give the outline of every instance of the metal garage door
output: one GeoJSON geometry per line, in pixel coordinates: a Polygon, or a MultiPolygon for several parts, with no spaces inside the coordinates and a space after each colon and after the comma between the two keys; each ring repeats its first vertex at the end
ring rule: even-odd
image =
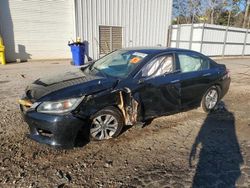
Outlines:
{"type": "Polygon", "coordinates": [[[75,38],[74,25],[74,0],[28,0],[13,0],[9,1],[5,0],[0,2],[0,33],[4,40],[6,48],[6,55],[8,61],[35,59],[47,59],[66,58],[70,58],[70,52],[67,43],[71,38],[75,38]]]}

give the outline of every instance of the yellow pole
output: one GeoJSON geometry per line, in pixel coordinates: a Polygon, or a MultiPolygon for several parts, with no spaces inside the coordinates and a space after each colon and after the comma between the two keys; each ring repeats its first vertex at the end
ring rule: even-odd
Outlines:
{"type": "Polygon", "coordinates": [[[2,38],[0,35],[0,63],[4,65],[6,64],[5,56],[5,52],[3,51],[5,51],[5,47],[4,47],[2,38]]]}

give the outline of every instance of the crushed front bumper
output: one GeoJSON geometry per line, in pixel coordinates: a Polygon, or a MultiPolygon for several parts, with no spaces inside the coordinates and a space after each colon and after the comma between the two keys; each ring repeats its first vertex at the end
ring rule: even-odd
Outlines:
{"type": "Polygon", "coordinates": [[[26,111],[21,105],[21,110],[24,118],[25,120],[29,126],[30,132],[27,136],[32,139],[40,143],[47,144],[55,147],[64,148],[71,148],[74,146],[76,137],[81,128],[83,128],[84,122],[84,121],[79,119],[75,117],[70,113],[65,114],[61,115],[55,115],[36,112],[35,110],[28,110],[26,111]]]}

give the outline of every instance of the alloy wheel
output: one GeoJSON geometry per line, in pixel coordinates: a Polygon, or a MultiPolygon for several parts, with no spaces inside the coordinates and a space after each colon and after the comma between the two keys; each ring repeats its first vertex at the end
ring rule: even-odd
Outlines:
{"type": "Polygon", "coordinates": [[[104,114],[98,116],[93,119],[92,124],[90,129],[90,133],[92,137],[98,140],[102,140],[111,138],[114,135],[118,128],[118,122],[116,118],[113,115],[109,114],[104,114]]]}
{"type": "Polygon", "coordinates": [[[213,109],[217,103],[218,99],[218,93],[216,89],[210,89],[205,98],[205,104],[208,109],[213,109]]]}

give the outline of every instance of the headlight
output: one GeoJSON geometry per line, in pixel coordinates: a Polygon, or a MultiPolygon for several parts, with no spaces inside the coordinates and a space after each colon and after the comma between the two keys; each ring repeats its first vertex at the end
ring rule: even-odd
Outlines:
{"type": "Polygon", "coordinates": [[[38,106],[37,111],[43,113],[54,113],[58,114],[59,113],[63,113],[71,111],[75,109],[81,102],[83,98],[71,98],[73,99],[69,99],[58,101],[49,101],[43,102],[38,106]]]}

